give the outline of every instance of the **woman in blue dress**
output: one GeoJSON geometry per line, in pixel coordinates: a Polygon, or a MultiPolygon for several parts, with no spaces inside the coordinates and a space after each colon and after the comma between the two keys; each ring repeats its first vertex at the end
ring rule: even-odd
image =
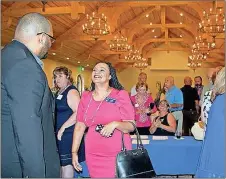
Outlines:
{"type": "Polygon", "coordinates": [[[217,75],[216,78],[213,89],[211,99],[213,102],[212,106],[211,106],[208,118],[208,122],[207,126],[204,140],[199,163],[198,166],[195,177],[200,178],[225,178],[225,167],[224,163],[225,157],[225,142],[224,144],[225,138],[225,68],[222,68],[217,75]]]}
{"type": "MultiPolygon", "coordinates": [[[[55,86],[58,90],[55,100],[56,100],[56,117],[55,128],[57,140],[57,144],[60,157],[61,165],[61,178],[74,178],[74,169],[72,165],[72,155],[71,151],[74,127],[76,120],[77,110],[80,99],[79,93],[77,89],[73,84],[72,72],[66,67],[60,66],[62,67],[56,67],[53,72],[55,86]]],[[[81,146],[80,144],[79,162],[83,162],[85,159],[84,143],[83,140],[81,146]]]]}

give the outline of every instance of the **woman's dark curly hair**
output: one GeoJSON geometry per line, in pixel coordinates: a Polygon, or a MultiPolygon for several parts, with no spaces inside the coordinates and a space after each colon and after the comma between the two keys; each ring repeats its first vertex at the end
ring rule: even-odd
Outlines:
{"type": "MultiPolygon", "coordinates": [[[[100,63],[104,63],[108,65],[111,77],[111,79],[109,81],[109,86],[114,88],[118,90],[123,90],[124,88],[120,83],[118,80],[116,73],[116,72],[115,68],[110,64],[112,63],[106,62],[97,62],[95,66],[100,63]]],[[[92,81],[91,86],[91,91],[95,90],[95,85],[92,81]]]]}

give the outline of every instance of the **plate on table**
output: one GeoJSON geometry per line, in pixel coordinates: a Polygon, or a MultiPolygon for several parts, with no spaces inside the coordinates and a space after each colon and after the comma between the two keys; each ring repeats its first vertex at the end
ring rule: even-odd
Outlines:
{"type": "Polygon", "coordinates": [[[168,136],[152,136],[152,140],[168,140],[168,136]]]}
{"type": "MultiPolygon", "coordinates": [[[[143,139],[148,139],[149,138],[148,135],[140,135],[140,138],[143,139]]],[[[131,135],[132,140],[133,139],[137,139],[137,136],[135,135],[131,135]]]]}
{"type": "MultiPolygon", "coordinates": [[[[141,140],[143,145],[151,143],[150,142],[150,140],[146,140],[148,139],[144,140],[141,140]]],[[[135,139],[133,139],[132,142],[132,144],[137,144],[137,140],[135,139]]]]}

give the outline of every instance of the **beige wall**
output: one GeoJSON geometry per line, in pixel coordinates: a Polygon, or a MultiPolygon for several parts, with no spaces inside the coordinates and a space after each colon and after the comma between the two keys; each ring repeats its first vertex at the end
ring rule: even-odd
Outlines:
{"type": "MultiPolygon", "coordinates": [[[[156,82],[159,81],[163,83],[166,76],[172,76],[175,78],[175,82],[176,86],[181,87],[184,85],[183,80],[185,76],[189,76],[193,78],[198,75],[202,76],[204,85],[208,83],[206,76],[207,68],[201,68],[196,70],[195,72],[187,67],[187,60],[188,54],[185,52],[172,52],[168,53],[163,51],[164,52],[155,52],[150,56],[152,59],[152,65],[143,71],[146,72],[148,76],[148,84],[154,98],[156,93],[156,82]]],[[[117,74],[119,79],[121,83],[125,88],[125,89],[129,91],[133,85],[137,83],[138,74],[140,73],[140,70],[132,67],[130,67],[117,74]]],[[[44,70],[47,76],[50,87],[52,87],[52,72],[56,66],[64,65],[72,70],[73,78],[76,79],[76,76],[79,74],[76,66],[69,65],[58,62],[48,59],[44,60],[44,70]]],[[[91,80],[91,71],[86,70],[82,72],[85,82],[85,86],[90,86],[91,80]]]]}
{"type": "MultiPolygon", "coordinates": [[[[71,71],[72,69],[72,76],[75,82],[76,80],[76,78],[79,73],[78,71],[78,67],[76,66],[71,65],[67,64],[54,61],[49,59],[45,59],[44,61],[43,59],[44,65],[44,70],[46,74],[48,81],[50,87],[53,87],[53,82],[52,77],[53,77],[52,73],[55,68],[55,67],[60,66],[65,66],[69,68],[71,71]]],[[[89,87],[91,82],[91,71],[86,69],[85,70],[81,72],[82,76],[84,77],[85,85],[89,87]]]]}
{"type": "MultiPolygon", "coordinates": [[[[201,68],[196,70],[195,72],[187,67],[187,60],[188,54],[185,52],[172,52],[168,53],[163,51],[157,51],[159,52],[155,52],[150,56],[152,59],[152,65],[145,69],[144,72],[147,73],[148,77],[148,83],[150,90],[153,95],[154,98],[156,94],[156,81],[160,81],[162,85],[166,76],[172,76],[175,78],[175,82],[176,86],[181,87],[184,85],[183,80],[185,76],[189,76],[193,78],[198,75],[202,76],[204,85],[209,83],[208,82],[206,76],[207,68],[201,68]]],[[[119,73],[118,74],[119,79],[121,83],[122,83],[126,90],[130,90],[132,86],[136,84],[138,76],[140,72],[140,70],[132,67],[130,67],[119,73]]]]}

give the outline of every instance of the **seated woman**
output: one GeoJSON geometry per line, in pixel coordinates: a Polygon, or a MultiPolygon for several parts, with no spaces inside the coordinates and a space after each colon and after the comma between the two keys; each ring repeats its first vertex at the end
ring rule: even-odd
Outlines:
{"type": "Polygon", "coordinates": [[[159,112],[159,116],[156,117],[152,122],[152,124],[149,130],[151,134],[155,135],[164,136],[174,136],[176,129],[176,121],[174,117],[170,112],[169,114],[169,105],[167,101],[165,100],[161,100],[158,107],[159,112]]]}
{"type": "Polygon", "coordinates": [[[148,92],[148,85],[145,83],[137,83],[136,88],[137,93],[136,95],[131,97],[131,100],[135,110],[135,116],[136,124],[138,131],[140,135],[149,135],[149,129],[151,125],[151,122],[150,115],[156,112],[157,110],[154,104],[154,102],[151,96],[148,92]]]}

